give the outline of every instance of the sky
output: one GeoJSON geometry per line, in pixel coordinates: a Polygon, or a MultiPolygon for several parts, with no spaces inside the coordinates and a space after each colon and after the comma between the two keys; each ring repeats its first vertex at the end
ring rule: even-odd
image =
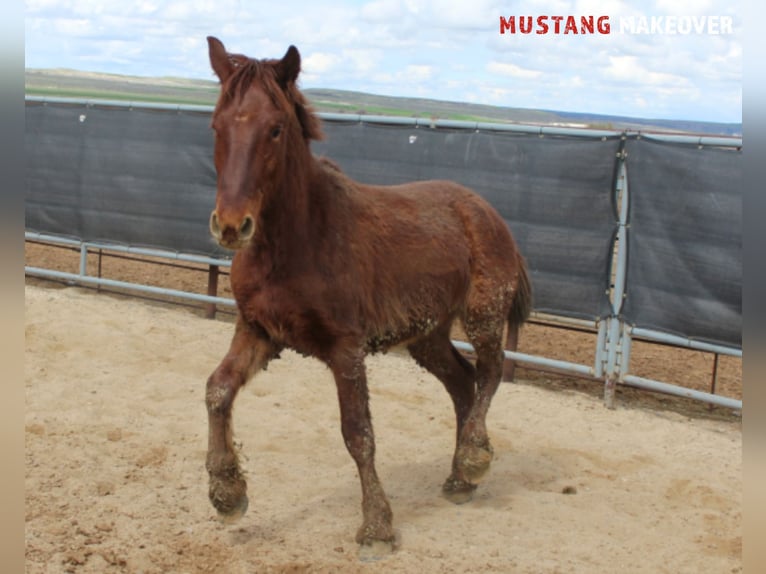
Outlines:
{"type": "Polygon", "coordinates": [[[314,2],[238,0],[25,0],[25,65],[29,68],[62,68],[118,74],[214,79],[208,62],[206,36],[217,36],[230,51],[258,58],[279,58],[292,43],[303,55],[299,87],[344,89],[384,95],[427,98],[515,107],[650,118],[742,122],[742,86],[743,0],[648,0],[640,3],[617,0],[528,0],[521,2],[505,0],[318,0],[314,2]],[[582,33],[580,17],[593,17],[594,31],[582,33]],[[598,17],[610,25],[608,33],[598,32],[598,17]],[[532,17],[530,33],[521,33],[528,16],[532,17]],[[566,26],[566,16],[575,16],[575,28],[566,26]],[[563,16],[556,34],[556,16],[563,16]],[[513,15],[515,34],[508,26],[513,15]]]}

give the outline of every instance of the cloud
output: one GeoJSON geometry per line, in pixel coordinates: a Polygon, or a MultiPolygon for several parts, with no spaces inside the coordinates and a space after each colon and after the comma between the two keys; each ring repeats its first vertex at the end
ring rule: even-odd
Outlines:
{"type": "Polygon", "coordinates": [[[689,85],[689,79],[680,75],[674,74],[647,69],[635,56],[611,56],[609,59],[609,67],[605,70],[605,74],[609,77],[619,82],[653,86],[671,86],[680,87],[689,85]]]}
{"type": "Polygon", "coordinates": [[[309,74],[320,74],[329,72],[339,63],[340,59],[337,55],[330,53],[315,52],[302,60],[302,70],[309,74]]]}
{"type": "Polygon", "coordinates": [[[617,15],[627,10],[627,3],[623,0],[578,0],[576,3],[576,9],[572,10],[570,7],[570,13],[582,15],[617,15]]]}
{"type": "Polygon", "coordinates": [[[54,8],[58,6],[60,0],[26,0],[25,5],[27,15],[28,14],[33,14],[50,8],[54,8]]]}
{"type": "Polygon", "coordinates": [[[84,18],[73,19],[75,18],[58,19],[54,25],[56,32],[66,36],[88,36],[93,30],[92,20],[84,18]]]}
{"type": "Polygon", "coordinates": [[[712,0],[655,0],[655,9],[659,12],[676,15],[698,15],[709,14],[714,10],[712,0]]]}
{"type": "Polygon", "coordinates": [[[346,73],[360,76],[365,76],[372,73],[376,70],[388,67],[386,64],[387,59],[385,50],[369,48],[361,49],[345,49],[342,53],[344,62],[347,66],[346,73]]]}
{"type": "Polygon", "coordinates": [[[474,32],[480,30],[496,30],[498,25],[498,18],[505,13],[509,7],[507,3],[490,0],[473,0],[469,2],[454,2],[454,0],[433,0],[427,4],[430,10],[429,19],[435,27],[456,31],[465,31],[474,32]]]}
{"type": "Polygon", "coordinates": [[[245,0],[136,0],[27,0],[25,24],[26,64],[30,67],[61,67],[137,75],[211,78],[205,36],[217,35],[230,50],[258,57],[280,57],[291,43],[297,45],[303,57],[302,86],[346,89],[393,95],[424,95],[431,98],[530,107],[542,106],[575,111],[661,114],[666,112],[696,119],[741,119],[741,81],[742,69],[741,28],[733,35],[664,36],[619,34],[586,36],[540,35],[499,35],[498,24],[500,15],[608,14],[615,19],[627,15],[659,15],[682,11],[690,15],[704,9],[707,14],[734,15],[736,30],[742,2],[717,0],[648,1],[638,6],[623,0],[526,0],[523,4],[486,0],[457,3],[447,0],[321,0],[311,3],[281,0],[264,10],[245,0]],[[641,93],[642,101],[629,94],[641,93]]]}
{"type": "Polygon", "coordinates": [[[363,20],[374,23],[388,22],[397,20],[403,18],[406,14],[406,8],[404,2],[397,0],[377,0],[364,4],[361,9],[360,15],[363,20]]]}
{"type": "Polygon", "coordinates": [[[399,96],[416,95],[427,97],[438,97],[442,86],[442,82],[434,81],[437,73],[434,67],[422,64],[408,64],[392,72],[371,70],[367,82],[368,89],[376,93],[386,93],[399,96]]]}
{"type": "Polygon", "coordinates": [[[434,74],[434,69],[432,66],[424,65],[407,65],[401,77],[404,81],[419,82],[426,81],[432,78],[434,74]]]}
{"type": "Polygon", "coordinates": [[[543,72],[539,70],[535,70],[527,69],[517,65],[510,63],[492,61],[487,64],[486,69],[492,74],[497,74],[503,76],[509,76],[515,78],[533,79],[542,76],[543,72]]]}

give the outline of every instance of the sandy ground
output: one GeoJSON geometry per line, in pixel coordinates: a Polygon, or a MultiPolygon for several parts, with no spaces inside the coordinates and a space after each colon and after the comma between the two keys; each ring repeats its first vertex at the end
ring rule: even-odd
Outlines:
{"type": "Polygon", "coordinates": [[[372,409],[378,443],[377,467],[392,506],[401,548],[386,560],[360,562],[353,536],[361,520],[359,481],[341,438],[335,389],[329,372],[318,362],[286,353],[244,389],[235,406],[235,431],[249,479],[250,510],[237,525],[220,525],[208,500],[204,464],[207,427],[204,404],[204,382],[226,350],[233,330],[230,323],[202,319],[190,312],[78,290],[26,286],[26,573],[91,573],[432,572],[587,573],[602,572],[733,573],[742,571],[742,465],[740,421],[719,420],[627,405],[608,411],[595,396],[571,390],[550,390],[522,382],[501,385],[487,420],[497,457],[472,503],[456,507],[440,497],[440,487],[449,470],[454,434],[452,406],[440,384],[403,355],[372,356],[368,362],[372,409]]]}

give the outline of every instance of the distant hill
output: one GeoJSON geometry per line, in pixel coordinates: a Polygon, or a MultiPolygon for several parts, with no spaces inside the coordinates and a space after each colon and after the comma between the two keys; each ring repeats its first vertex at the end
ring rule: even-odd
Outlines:
{"type": "MultiPolygon", "coordinates": [[[[695,121],[638,118],[548,110],[515,108],[417,98],[383,96],[351,91],[328,89],[305,89],[304,92],[318,111],[357,114],[388,115],[471,121],[565,126],[602,129],[673,132],[712,135],[742,136],[742,124],[695,121]]],[[[27,95],[167,103],[190,105],[214,105],[218,94],[218,81],[160,77],[156,78],[139,77],[56,69],[26,69],[25,74],[25,86],[27,95]]]]}
{"type": "Polygon", "coordinates": [[[87,72],[59,69],[25,69],[25,90],[27,95],[80,98],[154,102],[199,105],[214,105],[218,94],[218,83],[213,81],[172,78],[151,78],[87,72]]]}

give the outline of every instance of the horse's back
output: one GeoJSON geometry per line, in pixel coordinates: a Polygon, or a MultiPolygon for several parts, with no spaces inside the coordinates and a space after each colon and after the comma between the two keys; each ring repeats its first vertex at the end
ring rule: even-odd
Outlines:
{"type": "Polygon", "coordinates": [[[363,184],[350,179],[333,160],[321,157],[318,164],[333,183],[352,199],[356,218],[376,223],[379,230],[394,228],[405,235],[423,232],[439,237],[446,233],[453,242],[461,242],[461,230],[467,241],[474,239],[479,241],[490,239],[484,235],[495,236],[495,241],[503,243],[515,251],[514,241],[506,224],[494,207],[478,194],[469,188],[451,180],[422,180],[387,186],[363,184]],[[409,227],[410,233],[403,231],[402,227],[409,227]]]}
{"type": "Polygon", "coordinates": [[[430,180],[392,186],[371,186],[358,184],[353,193],[357,204],[355,220],[349,242],[354,245],[355,261],[365,271],[357,275],[369,281],[365,289],[375,302],[372,307],[385,319],[376,323],[400,322],[396,317],[422,317],[433,323],[443,323],[464,313],[471,292],[476,288],[503,291],[514,282],[519,270],[519,258],[516,246],[507,225],[494,208],[476,193],[457,183],[444,180],[430,180]]]}
{"type": "Polygon", "coordinates": [[[379,210],[385,204],[384,210],[394,222],[386,225],[399,227],[398,232],[438,251],[436,257],[443,258],[461,257],[473,266],[480,265],[486,267],[484,273],[514,273],[518,256],[516,244],[506,223],[494,207],[474,191],[458,183],[447,180],[426,180],[391,186],[362,186],[362,191],[375,197],[379,210]]]}

